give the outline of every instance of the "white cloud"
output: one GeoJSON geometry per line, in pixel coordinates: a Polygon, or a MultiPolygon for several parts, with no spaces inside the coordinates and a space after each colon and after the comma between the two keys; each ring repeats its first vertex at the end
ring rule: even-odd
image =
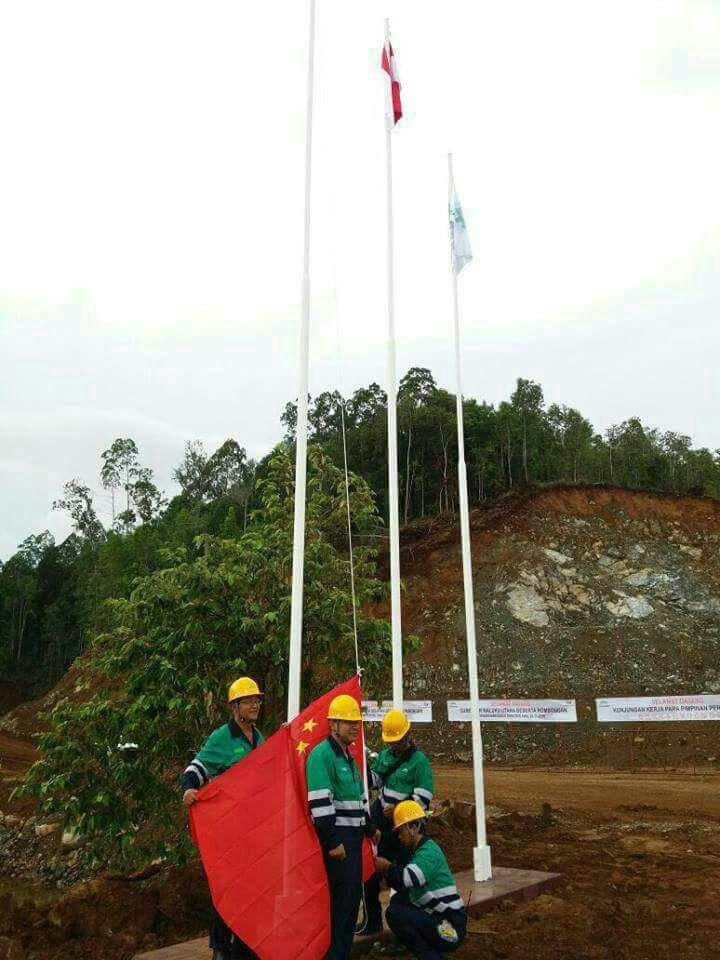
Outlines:
{"type": "MultiPolygon", "coordinates": [[[[584,409],[599,425],[636,413],[717,447],[717,382],[715,378],[714,268],[720,252],[719,138],[715,121],[720,109],[720,9],[708,0],[609,0],[601,5],[575,0],[426,3],[372,0],[355,7],[319,0],[313,227],[313,311],[311,390],[384,379],[384,138],[378,58],[383,16],[391,14],[407,114],[395,138],[398,367],[423,362],[447,383],[448,300],[445,154],[454,149],[458,183],[477,260],[461,278],[468,389],[495,401],[520,374],[541,378],[548,395],[584,409]]],[[[0,68],[0,113],[5,141],[0,184],[0,427],[3,503],[12,506],[0,524],[0,556],[42,522],[63,481],[79,473],[95,479],[99,452],[117,435],[141,434],[147,458],[167,480],[185,439],[235,436],[258,454],[280,436],[279,413],[295,392],[301,256],[306,3],[274,0],[253,8],[230,0],[109,4],[102,0],[30,1],[3,10],[0,68]],[[19,455],[28,466],[21,479],[5,463],[19,455]]]]}

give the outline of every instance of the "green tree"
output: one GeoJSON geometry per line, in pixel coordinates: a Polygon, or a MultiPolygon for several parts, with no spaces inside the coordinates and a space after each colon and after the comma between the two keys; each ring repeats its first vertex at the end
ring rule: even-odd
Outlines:
{"type": "Polygon", "coordinates": [[[82,537],[91,543],[98,543],[105,537],[105,531],[97,516],[94,506],[91,489],[76,477],[64,485],[63,492],[63,497],[53,502],[53,510],[64,510],[70,514],[74,530],[82,537]]]}
{"type": "MultiPolygon", "coordinates": [[[[26,789],[42,797],[45,810],[58,811],[93,838],[92,851],[112,861],[141,862],[158,855],[180,856],[185,832],[178,816],[176,780],[188,754],[223,717],[225,685],[239,673],[248,672],[262,680],[276,721],[286,694],[292,551],[294,468],[289,451],[281,450],[272,457],[258,491],[259,504],[246,529],[236,540],[203,534],[191,546],[166,551],[164,567],[138,580],[129,598],[110,601],[110,629],[95,639],[84,667],[94,684],[85,704],[62,703],[50,714],[51,731],[41,738],[42,758],[28,774],[26,789]],[[115,748],[120,740],[137,741],[141,753],[131,765],[115,748]]],[[[305,559],[303,691],[306,701],[354,669],[353,639],[343,474],[316,445],[308,450],[307,537],[305,559]]],[[[387,624],[367,617],[362,609],[380,597],[382,588],[374,575],[376,559],[373,549],[360,548],[354,552],[361,658],[371,677],[385,666],[389,644],[387,624]]],[[[350,476],[351,513],[358,535],[377,531],[379,522],[370,489],[360,478],[350,476]]]]}

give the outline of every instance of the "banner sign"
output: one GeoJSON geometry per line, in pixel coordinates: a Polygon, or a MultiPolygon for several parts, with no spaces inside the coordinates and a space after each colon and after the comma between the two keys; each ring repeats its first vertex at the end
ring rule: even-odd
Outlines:
{"type": "MultiPolygon", "coordinates": [[[[501,699],[499,700],[479,700],[480,722],[569,723],[577,722],[576,707],[576,700],[521,700],[501,699]]],[[[449,721],[456,722],[471,722],[470,700],[452,700],[447,703],[449,721]]]]}
{"type": "MultiPolygon", "coordinates": [[[[427,723],[432,722],[432,701],[404,701],[403,709],[409,721],[416,723],[427,723]]],[[[377,700],[362,701],[362,711],[365,722],[381,722],[385,714],[393,705],[392,701],[384,699],[380,705],[377,700]]]]}
{"type": "MultiPolygon", "coordinates": [[[[415,723],[429,723],[433,721],[432,710],[432,702],[424,700],[408,700],[403,702],[403,711],[410,722],[415,723]]],[[[383,707],[385,712],[390,709],[393,705],[392,701],[388,700],[383,700],[383,707]]]]}
{"type": "Polygon", "coordinates": [[[597,722],[619,722],[720,720],[720,695],[692,695],[686,696],[610,698],[596,699],[597,722]]]}
{"type": "Polygon", "coordinates": [[[365,722],[381,722],[386,710],[380,706],[377,700],[367,701],[363,700],[361,705],[363,718],[365,722]]]}

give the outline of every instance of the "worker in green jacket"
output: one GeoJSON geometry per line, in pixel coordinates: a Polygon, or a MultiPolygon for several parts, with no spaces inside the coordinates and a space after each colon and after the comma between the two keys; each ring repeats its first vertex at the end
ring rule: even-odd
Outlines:
{"type": "Polygon", "coordinates": [[[443,954],[456,950],[466,937],[467,914],[443,851],[437,843],[425,836],[422,825],[426,815],[424,809],[414,800],[400,802],[393,811],[394,830],[407,855],[402,863],[392,863],[381,856],[376,859],[377,868],[396,892],[391,898],[386,913],[386,921],[399,941],[418,960],[441,960],[443,954]]]}
{"type": "MultiPolygon", "coordinates": [[[[229,721],[213,731],[183,773],[181,784],[184,805],[190,808],[196,801],[199,790],[213,778],[225,772],[263,742],[263,737],[256,725],[262,703],[263,696],[255,680],[249,677],[240,677],[229,687],[228,704],[231,715],[229,721]]],[[[210,936],[210,946],[213,950],[213,960],[235,960],[239,958],[256,958],[255,954],[231,931],[213,906],[213,915],[210,936]]]]}
{"type": "MultiPolygon", "coordinates": [[[[411,724],[402,710],[392,709],[385,714],[382,724],[382,738],[386,746],[369,767],[371,786],[380,792],[371,809],[373,824],[382,833],[377,853],[392,861],[401,861],[404,854],[393,828],[393,812],[397,804],[407,800],[413,800],[425,810],[429,809],[434,794],[434,780],[431,765],[426,755],[416,747],[411,734],[411,724]]],[[[364,892],[365,912],[362,922],[358,924],[356,932],[365,935],[377,934],[382,930],[382,914],[379,896],[380,888],[379,879],[376,875],[366,883],[364,892]]]]}
{"type": "Polygon", "coordinates": [[[331,701],[327,714],[331,734],[312,750],[307,760],[306,773],[310,813],[322,847],[330,892],[331,940],[325,960],[349,960],[362,891],[362,837],[374,834],[369,822],[363,777],[348,748],[357,739],[361,717],[360,705],[351,695],[341,694],[331,701]]]}

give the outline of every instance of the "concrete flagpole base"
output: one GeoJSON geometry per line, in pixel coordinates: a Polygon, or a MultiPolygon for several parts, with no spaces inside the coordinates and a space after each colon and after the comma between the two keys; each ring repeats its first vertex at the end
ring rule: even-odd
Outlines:
{"type": "Polygon", "coordinates": [[[491,852],[489,845],[485,845],[474,848],[473,853],[474,878],[475,882],[483,882],[492,879],[491,852]]]}

